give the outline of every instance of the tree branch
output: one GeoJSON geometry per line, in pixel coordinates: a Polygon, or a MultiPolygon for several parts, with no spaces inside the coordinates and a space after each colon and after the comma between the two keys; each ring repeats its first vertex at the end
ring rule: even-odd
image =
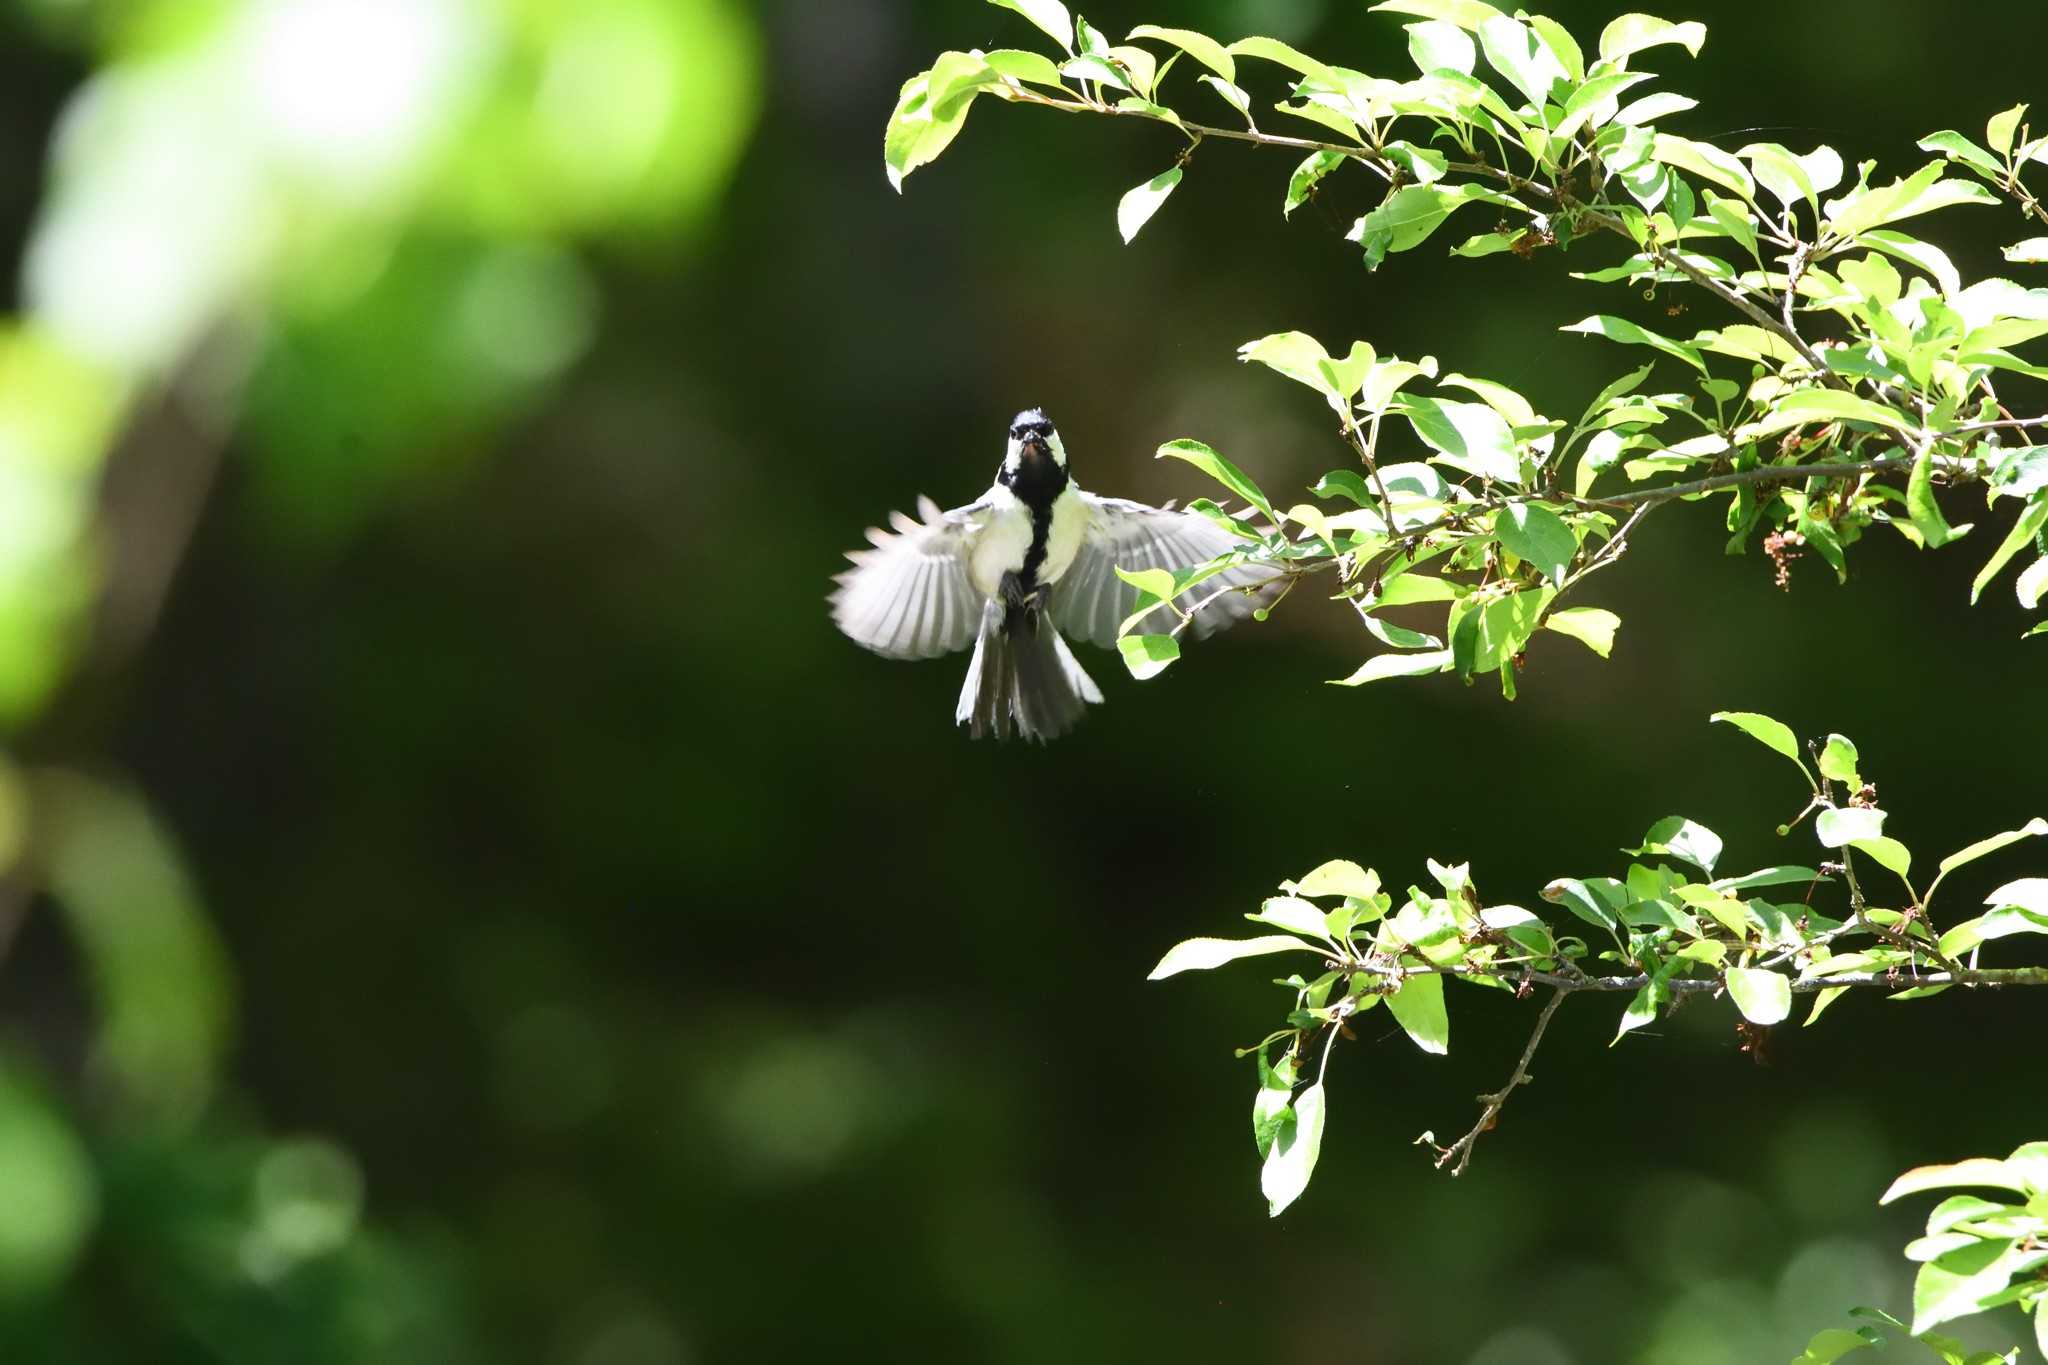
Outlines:
{"type": "Polygon", "coordinates": [[[1569,991],[1559,986],[1539,1014],[1534,1030],[1511,1076],[1499,1091],[1479,1096],[1485,1107],[1474,1127],[1450,1147],[1437,1150],[1435,1166],[1439,1169],[1456,1158],[1451,1173],[1454,1177],[1461,1175],[1468,1165],[1474,1145],[1481,1134],[1493,1128],[1498,1115],[1515,1088],[1529,1082],[1528,1069],[1553,1015],[1569,991]]]}
{"type": "MultiPolygon", "coordinates": [[[[1793,978],[1789,989],[1796,994],[1810,994],[1835,987],[1910,989],[1918,987],[1955,985],[2000,988],[2011,986],[2048,986],[2048,966],[1919,972],[1876,971],[1793,978]]],[[[1591,976],[1515,968],[1499,971],[1454,964],[1394,968],[1385,974],[1400,976],[1428,974],[1491,978],[1510,985],[1545,985],[1567,992],[1634,992],[1652,983],[1648,973],[1620,976],[1591,976]]],[[[1717,992],[1725,988],[1719,976],[1708,978],[1674,978],[1665,983],[1673,996],[1717,992]]],[[[1354,969],[1373,970],[1360,964],[1352,964],[1354,969]]]]}

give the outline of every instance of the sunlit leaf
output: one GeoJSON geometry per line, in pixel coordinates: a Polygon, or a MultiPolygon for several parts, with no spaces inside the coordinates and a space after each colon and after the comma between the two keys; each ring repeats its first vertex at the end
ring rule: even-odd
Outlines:
{"type": "Polygon", "coordinates": [[[987,0],[991,4],[1018,12],[1051,37],[1066,51],[1073,52],[1075,47],[1075,31],[1068,9],[1060,0],[987,0]]]}
{"type": "Polygon", "coordinates": [[[1476,61],[1476,46],[1466,30],[1444,20],[1426,20],[1403,26],[1408,35],[1408,51],[1418,70],[1425,74],[1438,70],[1449,69],[1470,76],[1476,61]]]}
{"type": "Polygon", "coordinates": [[[1881,836],[1886,813],[1878,809],[1862,807],[1833,807],[1821,811],[1816,820],[1816,834],[1822,844],[1828,847],[1838,847],[1858,841],[1875,839],[1881,836]]]}
{"type": "Polygon", "coordinates": [[[1707,369],[1695,346],[1659,335],[1623,318],[1606,315],[1594,315],[1559,330],[1599,335],[1618,342],[1648,346],[1681,360],[1705,374],[1707,369]]]}
{"type": "Polygon", "coordinates": [[[1630,13],[1612,20],[1602,31],[1598,48],[1601,60],[1623,64],[1635,53],[1657,45],[1674,44],[1684,46],[1692,56],[1697,56],[1706,38],[1706,26],[1697,22],[1674,23],[1646,14],[1630,13]]]}
{"type": "Polygon", "coordinates": [[[1392,404],[1410,423],[1419,437],[1439,452],[1439,461],[1461,471],[1504,483],[1518,485],[1522,476],[1518,448],[1507,422],[1489,406],[1414,395],[1400,395],[1392,404]]]}
{"type": "Polygon", "coordinates": [[[1183,177],[1183,169],[1177,166],[1165,171],[1144,184],[1130,190],[1121,198],[1117,211],[1118,228],[1124,242],[1128,244],[1164,203],[1183,177]]]}
{"type": "Polygon", "coordinates": [[[1130,674],[1137,680],[1147,680],[1160,674],[1180,657],[1179,643],[1174,636],[1167,634],[1122,635],[1117,642],[1120,653],[1130,674]]]}
{"type": "Polygon", "coordinates": [[[1163,444],[1158,448],[1155,458],[1175,458],[1194,465],[1269,517],[1273,517],[1273,509],[1269,501],[1256,484],[1233,464],[1207,445],[1190,439],[1180,439],[1163,444]]]}
{"type": "Polygon", "coordinates": [[[2040,498],[2025,507],[2004,539],[1973,580],[1970,600],[1974,605],[1983,590],[2021,549],[2032,541],[2048,522],[2048,498],[2040,498]]]}
{"type": "Polygon", "coordinates": [[[1325,1121],[1325,1097],[1322,1085],[1316,1082],[1295,1096],[1292,1105],[1294,1121],[1277,1134],[1262,1169],[1261,1189],[1269,1205],[1269,1216],[1276,1217],[1295,1201],[1307,1187],[1319,1156],[1325,1121]]]}
{"type": "Polygon", "coordinates": [[[1543,577],[1560,584],[1578,547],[1576,537],[1568,524],[1548,508],[1536,503],[1511,503],[1496,515],[1495,534],[1503,548],[1537,568],[1543,577]]]}
{"type": "Polygon", "coordinates": [[[1564,609],[1550,613],[1543,620],[1543,627],[1581,641],[1603,659],[1610,656],[1620,619],[1615,613],[1604,609],[1587,607],[1564,609]]]}
{"type": "Polygon", "coordinates": [[[1757,713],[1737,712],[1716,712],[1710,718],[1710,722],[1727,722],[1761,743],[1795,762],[1811,784],[1814,779],[1799,751],[1797,741],[1789,727],[1771,718],[1757,713]]]}
{"type": "Polygon", "coordinates": [[[1768,1026],[1782,1022],[1789,1016],[1791,1004],[1790,980],[1780,973],[1768,970],[1738,967],[1728,969],[1724,978],[1731,998],[1746,1020],[1755,1025],[1768,1026]]]}
{"type": "Polygon", "coordinates": [[[1678,857],[1690,862],[1711,876],[1723,848],[1723,841],[1715,832],[1684,817],[1671,816],[1657,822],[1646,832],[1642,846],[1627,851],[1636,855],[1666,855],[1678,857]]]}
{"type": "Polygon", "coordinates": [[[1175,45],[1226,82],[1234,84],[1236,80],[1235,62],[1229,51],[1215,39],[1191,30],[1145,24],[1132,29],[1130,39],[1152,38],[1175,45]]]}
{"type": "Polygon", "coordinates": [[[1412,654],[1390,653],[1376,655],[1348,677],[1335,681],[1338,685],[1353,686],[1393,678],[1421,676],[1445,671],[1453,665],[1452,652],[1447,648],[1412,654]]]}
{"type": "Polygon", "coordinates": [[[1192,938],[1179,943],[1166,954],[1148,976],[1147,980],[1159,980],[1185,971],[1211,969],[1239,959],[1289,951],[1328,952],[1327,948],[1303,940],[1291,934],[1276,934],[1241,940],[1213,938],[1192,938]]]}
{"type": "Polygon", "coordinates": [[[1442,1055],[1448,1051],[1448,1022],[1444,999],[1442,976],[1434,973],[1418,973],[1405,977],[1398,991],[1386,998],[1386,1004],[1409,1037],[1425,1052],[1442,1055]]]}

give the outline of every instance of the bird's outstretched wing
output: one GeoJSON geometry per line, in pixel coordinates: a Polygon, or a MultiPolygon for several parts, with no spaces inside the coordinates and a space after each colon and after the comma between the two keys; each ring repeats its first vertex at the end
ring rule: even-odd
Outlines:
{"type": "Polygon", "coordinates": [[[857,643],[885,657],[907,659],[931,658],[961,649],[972,642],[982,619],[983,600],[971,584],[967,569],[967,542],[987,504],[979,503],[942,512],[929,498],[918,499],[919,520],[892,512],[893,533],[876,528],[866,532],[873,548],[848,553],[855,567],[838,575],[830,600],[835,624],[857,643]]]}
{"type": "MultiPolygon", "coordinates": [[[[1207,561],[1239,544],[1228,532],[1200,514],[1081,493],[1089,514],[1078,555],[1055,585],[1049,602],[1052,619],[1066,635],[1113,649],[1123,620],[1136,608],[1137,590],[1116,575],[1117,566],[1132,572],[1155,568],[1179,571],[1207,561]]],[[[1196,615],[1190,628],[1199,638],[1252,613],[1270,594],[1230,593],[1216,600],[1196,615]]],[[[1247,565],[1223,571],[1190,592],[1198,597],[1223,589],[1264,583],[1277,577],[1272,566],[1247,565]]],[[[1133,629],[1165,634],[1178,618],[1163,605],[1133,629]]]]}

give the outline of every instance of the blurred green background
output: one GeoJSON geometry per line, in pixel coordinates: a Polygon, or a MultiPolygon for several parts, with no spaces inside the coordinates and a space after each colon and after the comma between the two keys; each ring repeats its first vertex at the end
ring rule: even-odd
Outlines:
{"type": "MultiPolygon", "coordinates": [[[[1518,703],[1439,679],[1331,689],[1365,650],[1348,610],[1301,596],[1142,687],[1090,654],[1110,703],[1050,749],[970,743],[949,722],[964,661],[904,667],[863,654],[832,630],[822,599],[844,548],[922,491],[951,506],[986,486],[1011,412],[1044,403],[1093,490],[1156,500],[1208,492],[1150,450],[1195,435],[1283,491],[1347,460],[1312,398],[1232,358],[1240,341],[1292,327],[1506,380],[1563,414],[1637,358],[1551,329],[1595,310],[1657,319],[1674,303],[1564,279],[1576,259],[1449,261],[1433,246],[1367,274],[1342,232],[1369,201],[1361,179],[1283,223],[1286,160],[1211,144],[1135,247],[1117,242],[1115,198],[1175,156],[1168,133],[981,104],[952,153],[892,194],[879,142],[898,84],[942,49],[1035,43],[1021,18],[957,0],[6,0],[0,15],[0,653],[0,1358],[10,1362],[552,1362],[641,1365],[734,1360],[1752,1362],[1784,1359],[1857,1302],[1904,1308],[1919,1210],[1874,1207],[1896,1170],[2048,1137],[2039,1000],[1978,992],[1908,1009],[1853,997],[1753,1062],[1723,1007],[1700,1005],[1608,1051],[1620,1001],[1573,1001],[1524,1090],[1459,1182],[1432,1172],[1414,1135],[1463,1130],[1527,1037],[1528,1012],[1480,991],[1454,993],[1450,1058],[1424,1058],[1382,1020],[1336,1058],[1331,1138],[1310,1197],[1275,1223],[1257,1196],[1247,1045],[1282,1003],[1256,969],[1146,985],[1167,944],[1230,928],[1276,880],[1341,855],[1420,881],[1425,857],[1469,859],[1490,898],[1528,903],[1550,877],[1602,873],[1654,818],[1681,811],[1722,831],[1734,862],[1792,861],[1770,831],[1799,801],[1781,764],[1705,719],[1733,707],[1856,738],[1902,838],[1938,851],[2048,811],[2040,657],[2008,592],[1963,608],[1985,541],[1935,555],[1873,539],[1844,588],[1807,560],[1781,595],[1763,558],[1723,558],[1713,513],[1668,509],[1587,596],[1626,621],[1610,664],[1560,639],[1533,650],[1518,703]]],[[[2038,94],[2048,8],[1694,0],[1711,33],[1700,62],[1655,61],[1703,105],[1673,129],[1732,147],[1759,137],[1917,166],[1913,139],[2038,94]]],[[[1405,72],[1400,23],[1350,0],[1106,0],[1086,13],[1112,34],[1144,21],[1276,36],[1369,71],[1405,72]]],[[[1935,233],[1970,274],[1991,274],[2016,221],[1969,208],[1935,233]]],[[[2017,851],[1972,868],[1956,903],[2039,866],[2017,851]]],[[[1589,38],[1613,11],[1575,2],[1550,9],[1589,38]]]]}

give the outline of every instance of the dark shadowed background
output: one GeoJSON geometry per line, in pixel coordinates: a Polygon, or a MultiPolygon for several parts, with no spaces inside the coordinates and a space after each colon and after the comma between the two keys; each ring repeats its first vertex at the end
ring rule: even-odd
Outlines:
{"type": "MultiPolygon", "coordinates": [[[[1906,1008],[1854,997],[1752,1061],[1724,1004],[1701,1003],[1609,1050],[1621,1000],[1570,1001],[1524,1090],[1459,1181],[1433,1171],[1415,1135],[1461,1132],[1520,1052],[1532,1010],[1454,990],[1450,1057],[1425,1058],[1376,1015],[1332,1065],[1332,1131],[1305,1201],[1271,1222],[1258,1195],[1249,1045],[1285,1005],[1258,966],[1148,985],[1145,972],[1180,937],[1229,933],[1277,882],[1339,855],[1421,882],[1425,857],[1471,862],[1488,898],[1529,904],[1553,876],[1603,874],[1656,817],[1683,812],[1722,832],[1733,864],[1807,860],[1770,831],[1800,805],[1790,770],[1707,715],[1742,708],[1856,739],[1901,835],[1927,858],[2048,811],[2040,642],[2003,586],[1965,607],[1989,539],[1926,555],[1890,535],[1859,546],[1846,587],[1810,558],[1780,593],[1762,557],[1724,558],[1717,512],[1666,508],[1581,599],[1625,620],[1610,663],[1561,638],[1538,641],[1514,702],[1440,678],[1335,689],[1370,648],[1347,609],[1304,593],[1143,685],[1089,652],[1109,703],[1049,749],[970,742],[949,721],[965,660],[903,666],[865,655],[833,631],[822,600],[844,549],[921,492],[953,506],[988,484],[1010,413],[1043,403],[1091,490],[1158,501],[1211,491],[1153,448],[1192,435],[1286,493],[1347,461],[1313,396],[1233,357],[1240,342],[1291,327],[1501,379],[1567,416],[1637,357],[1554,327],[1605,310],[1681,331],[1720,320],[1708,302],[1570,281],[1614,255],[1447,260],[1454,231],[1370,274],[1342,234],[1371,201],[1361,177],[1283,222],[1287,159],[1212,143],[1134,246],[1119,243],[1114,203],[1176,155],[1170,132],[980,103],[949,155],[892,193],[879,145],[898,84],[943,49],[1037,44],[1023,19],[966,1],[12,0],[0,27],[0,355],[0,862],[10,861],[0,982],[0,1347],[8,1360],[74,1362],[1306,1361],[1744,1365],[1786,1358],[1858,1302],[1905,1310],[1919,1209],[1874,1206],[1897,1170],[2048,1137],[2043,1087],[2012,1070],[2041,1002],[1973,993],[1906,1008]]],[[[1828,143],[1893,175],[1921,164],[1913,139],[2039,94],[2048,8],[1692,0],[1708,46],[1650,60],[1703,105],[1669,126],[1707,142],[1828,143]]],[[[1144,21],[1281,37],[1335,62],[1405,74],[1400,21],[1346,0],[1103,0],[1085,12],[1113,35],[1144,21]]],[[[1965,208],[1934,233],[1970,275],[1992,273],[2015,220],[1965,208]]],[[[1957,877],[1957,905],[2041,865],[2019,849],[1957,877]]],[[[1551,5],[1589,44],[1612,9],[1551,5]]]]}

